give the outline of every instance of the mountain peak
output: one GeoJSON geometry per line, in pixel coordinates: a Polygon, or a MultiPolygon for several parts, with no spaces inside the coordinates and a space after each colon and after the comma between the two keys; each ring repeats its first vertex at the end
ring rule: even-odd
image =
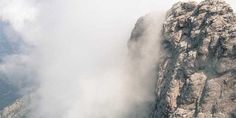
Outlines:
{"type": "MultiPolygon", "coordinates": [[[[165,117],[178,118],[188,118],[193,117],[206,118],[217,117],[221,118],[228,117],[236,117],[236,78],[236,29],[236,17],[232,9],[229,4],[222,0],[206,0],[199,3],[193,2],[179,2],[173,5],[171,9],[167,13],[165,21],[163,25],[162,34],[162,39],[160,43],[162,56],[160,57],[157,71],[158,75],[156,85],[156,102],[151,115],[152,118],[161,118],[165,117]]],[[[142,31],[138,33],[142,36],[142,31]]]]}

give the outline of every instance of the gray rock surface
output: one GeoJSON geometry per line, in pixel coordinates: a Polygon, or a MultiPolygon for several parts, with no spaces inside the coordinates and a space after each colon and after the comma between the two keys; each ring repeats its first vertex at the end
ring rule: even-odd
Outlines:
{"type": "MultiPolygon", "coordinates": [[[[161,44],[161,52],[157,66],[158,67],[157,71],[156,90],[155,88],[156,99],[154,107],[149,118],[190,118],[194,117],[201,118],[236,118],[236,17],[232,9],[229,4],[222,0],[206,0],[199,3],[193,2],[179,2],[173,5],[166,15],[166,19],[163,25],[161,44]]],[[[137,22],[132,34],[130,43],[138,42],[147,28],[145,25],[146,17],[142,17],[137,22]]],[[[137,49],[141,46],[134,46],[130,49],[133,50],[137,49]]]]}
{"type": "MultiPolygon", "coordinates": [[[[152,107],[148,118],[190,118],[194,117],[199,118],[236,118],[236,16],[234,13],[232,8],[223,0],[206,0],[198,4],[195,2],[179,2],[173,5],[173,6],[168,12],[162,29],[160,47],[162,48],[157,50],[162,52],[156,55],[159,59],[157,63],[153,68],[157,67],[156,72],[157,75],[155,93],[156,99],[154,105],[149,105],[152,107]]],[[[148,36],[143,36],[151,33],[159,33],[152,30],[157,28],[149,28],[157,26],[149,22],[155,22],[150,19],[150,15],[142,17],[138,20],[131,36],[129,43],[129,47],[132,52],[132,58],[140,60],[136,58],[142,58],[143,53],[147,52],[146,50],[142,51],[143,44],[148,36]]],[[[12,104],[0,111],[0,118],[24,118],[24,116],[28,111],[26,107],[30,101],[30,96],[25,96],[25,97],[18,99],[12,104]]],[[[155,39],[159,39],[159,35],[151,35],[158,37],[155,39]]],[[[153,60],[158,59],[156,58],[150,59],[153,60]]],[[[152,49],[150,52],[154,53],[152,49]]],[[[154,62],[150,64],[156,64],[154,62]]]]}

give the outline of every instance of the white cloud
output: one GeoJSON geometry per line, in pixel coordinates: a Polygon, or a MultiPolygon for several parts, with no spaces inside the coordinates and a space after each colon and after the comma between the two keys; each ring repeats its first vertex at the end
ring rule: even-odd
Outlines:
{"type": "MultiPolygon", "coordinates": [[[[36,46],[37,50],[33,49],[30,60],[24,58],[17,62],[18,58],[10,59],[8,65],[2,66],[0,68],[18,68],[21,61],[29,61],[38,64],[40,87],[38,91],[39,99],[36,103],[36,107],[32,112],[31,117],[38,118],[124,118],[128,111],[133,108],[133,104],[141,108],[138,104],[153,99],[148,88],[144,87],[142,81],[135,80],[139,77],[134,76],[127,71],[127,47],[127,43],[132,29],[138,17],[142,16],[147,13],[153,11],[160,13],[170,8],[175,1],[169,0],[106,0],[44,0],[40,1],[34,0],[0,0],[0,17],[4,20],[10,22],[14,29],[19,32],[25,41],[36,46]]],[[[143,64],[154,64],[148,62],[150,61],[147,57],[143,64]]],[[[233,5],[233,0],[230,0],[231,4],[233,5]]],[[[161,21],[157,20],[158,24],[161,21]]]]}
{"type": "Polygon", "coordinates": [[[25,22],[29,22],[35,19],[36,12],[37,12],[36,10],[33,2],[29,0],[1,0],[0,3],[0,13],[1,19],[5,21],[9,21],[16,29],[20,30],[25,24],[25,22]]]}

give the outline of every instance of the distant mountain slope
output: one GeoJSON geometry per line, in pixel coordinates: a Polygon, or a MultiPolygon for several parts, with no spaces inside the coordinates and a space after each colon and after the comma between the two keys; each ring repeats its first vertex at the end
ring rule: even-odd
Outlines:
{"type": "Polygon", "coordinates": [[[25,97],[22,97],[28,92],[21,92],[28,86],[32,86],[27,84],[32,82],[27,81],[33,76],[33,70],[29,69],[27,70],[28,67],[26,62],[21,58],[25,56],[26,56],[25,52],[24,52],[27,46],[18,34],[12,28],[8,23],[0,21],[0,118],[17,118],[20,116],[21,112],[18,113],[18,111],[22,111],[23,109],[25,97]]]}
{"type": "Polygon", "coordinates": [[[29,103],[31,99],[31,93],[30,95],[26,95],[23,97],[19,98],[4,108],[4,109],[0,111],[0,118],[26,118],[26,116],[29,111],[30,110],[26,108],[29,108],[26,106],[29,106],[29,103]]]}
{"type": "MultiPolygon", "coordinates": [[[[20,97],[20,95],[16,92],[18,91],[16,87],[11,85],[10,84],[5,82],[4,80],[0,79],[0,110],[2,110],[2,109],[10,104],[14,103],[16,99],[20,97]]],[[[1,77],[2,79],[2,76],[1,77]]]]}
{"type": "Polygon", "coordinates": [[[20,53],[21,49],[20,48],[25,45],[21,39],[21,37],[15,32],[14,31],[8,23],[1,21],[0,22],[0,59],[1,59],[8,55],[20,53]]]}
{"type": "MultiPolygon", "coordinates": [[[[156,62],[151,63],[156,75],[157,75],[155,91],[150,91],[155,93],[156,98],[153,104],[148,102],[147,105],[151,108],[146,110],[150,110],[150,115],[145,118],[236,118],[236,16],[229,4],[222,0],[205,0],[200,3],[192,2],[179,2],[173,5],[171,9],[167,13],[165,21],[163,25],[161,36],[160,49],[154,47],[158,45],[151,45],[156,50],[146,50],[144,45],[146,45],[148,36],[146,34],[151,35],[153,39],[159,40],[160,38],[158,34],[159,30],[155,23],[160,21],[150,20],[151,14],[143,17],[138,20],[132,33],[132,35],[128,45],[133,59],[135,59],[138,65],[143,55],[150,56],[146,54],[151,51],[152,56],[157,56],[150,59],[149,62],[159,58],[156,62]]],[[[30,95],[20,97],[15,94],[17,87],[8,82],[3,73],[0,79],[0,100],[2,95],[7,102],[2,102],[2,109],[0,112],[0,118],[24,118],[28,111],[27,107],[30,101],[30,95]]],[[[15,53],[15,48],[10,48],[12,43],[10,43],[3,38],[2,44],[0,43],[4,49],[0,53],[3,57],[15,53]]],[[[136,118],[145,117],[146,114],[140,111],[141,116],[137,113],[136,118]]],[[[137,66],[137,72],[141,68],[143,66],[137,66]]],[[[150,43],[156,43],[156,41],[150,43]]]]}
{"type": "MultiPolygon", "coordinates": [[[[19,53],[20,51],[20,46],[24,43],[20,42],[20,37],[15,37],[15,39],[9,39],[9,36],[7,35],[17,35],[15,34],[7,34],[7,30],[10,30],[10,26],[6,23],[4,22],[0,22],[0,64],[2,64],[4,63],[3,60],[5,57],[10,55],[19,53]]],[[[20,96],[18,93],[18,89],[13,84],[9,82],[7,75],[2,71],[0,71],[0,110],[1,110],[8,105],[13,103],[16,99],[20,97],[20,96]]],[[[1,66],[0,68],[5,68],[1,66]]],[[[10,33],[15,33],[13,32],[12,32],[10,33]]]]}

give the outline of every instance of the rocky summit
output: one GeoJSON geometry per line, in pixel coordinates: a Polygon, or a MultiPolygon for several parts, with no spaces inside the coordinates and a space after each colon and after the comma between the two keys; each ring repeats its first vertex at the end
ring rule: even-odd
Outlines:
{"type": "MultiPolygon", "coordinates": [[[[171,9],[167,13],[162,29],[160,45],[160,53],[156,71],[157,75],[155,92],[156,96],[155,104],[150,114],[149,118],[190,118],[194,117],[199,118],[236,118],[236,16],[229,4],[222,0],[206,0],[199,3],[195,2],[179,2],[173,5],[171,9]]],[[[146,15],[138,20],[131,36],[130,42],[134,44],[139,41],[142,36],[148,29],[145,24],[148,18],[146,15]]]]}
{"type": "MultiPolygon", "coordinates": [[[[155,100],[151,103],[147,103],[150,107],[147,118],[236,118],[236,16],[229,4],[222,0],[205,0],[199,3],[195,2],[179,2],[173,5],[171,9],[167,13],[162,28],[161,33],[158,33],[160,29],[156,22],[160,22],[158,16],[150,14],[140,18],[136,24],[128,44],[131,57],[140,64],[139,62],[144,56],[152,58],[146,61],[152,61],[150,64],[154,67],[149,70],[155,70],[155,75],[155,100]],[[148,40],[151,36],[152,41],[148,40]]],[[[10,105],[4,108],[0,112],[0,118],[21,118],[26,117],[27,112],[29,112],[26,106],[28,106],[31,98],[26,96],[18,99],[10,105]]],[[[137,72],[139,67],[143,66],[137,66],[137,72]]],[[[138,116],[134,118],[139,118],[142,116],[138,116]]]]}

